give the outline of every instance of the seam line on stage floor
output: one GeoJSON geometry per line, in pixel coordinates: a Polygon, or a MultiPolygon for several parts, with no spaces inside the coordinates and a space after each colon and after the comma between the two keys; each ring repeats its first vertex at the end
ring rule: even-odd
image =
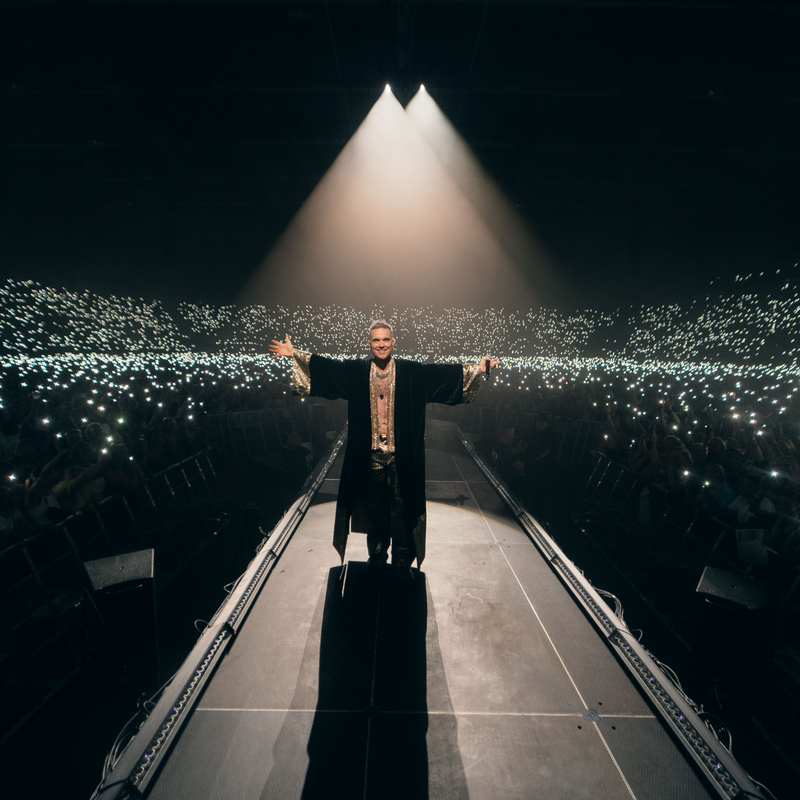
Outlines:
{"type": "MultiPolygon", "coordinates": [[[[535,616],[542,630],[569,679],[577,695],[584,707],[588,707],[585,699],[582,695],[577,685],[548,632],[529,596],[504,552],[503,556],[522,593],[535,616]]],[[[486,518],[482,508],[475,497],[471,487],[467,487],[480,512],[481,516],[495,543],[500,543],[486,518]]],[[[453,457],[454,464],[463,478],[463,476],[457,463],[453,457]]],[[[500,552],[503,552],[501,547],[500,552]]]]}
{"type": "Polygon", "coordinates": [[[204,712],[208,711],[217,712],[265,712],[288,713],[332,713],[355,714],[360,714],[364,713],[364,709],[334,709],[306,708],[283,708],[225,707],[205,707],[196,709],[197,712],[204,712]]]}
{"type": "MultiPolygon", "coordinates": [[[[420,714],[428,716],[472,716],[495,717],[522,717],[565,718],[586,719],[581,712],[495,712],[437,711],[416,711],[388,710],[379,712],[386,715],[392,714],[397,715],[407,714],[411,715],[420,714]]],[[[602,715],[600,719],[656,719],[655,715],[602,715]]]]}
{"type": "MultiPolygon", "coordinates": [[[[549,633],[509,560],[502,548],[499,548],[510,570],[549,642],[555,654],[562,666],[578,697],[585,708],[589,707],[586,702],[570,672],[563,660],[549,633]]],[[[597,723],[593,721],[592,725],[603,744],[623,783],[632,798],[636,800],[636,796],[620,766],[613,754],[597,723]]],[[[455,457],[451,455],[454,465],[467,485],[468,490],[479,510],[486,526],[495,542],[500,544],[487,519],[480,504],[474,494],[471,486],[465,478],[455,457]]]]}
{"type": "MultiPolygon", "coordinates": [[[[568,717],[584,719],[582,712],[505,712],[499,711],[483,712],[453,711],[440,711],[430,710],[426,711],[386,710],[379,714],[441,716],[534,717],[550,717],[557,718],[568,717]]],[[[264,712],[287,713],[327,713],[360,714],[366,713],[368,709],[340,709],[296,708],[289,709],[279,708],[251,708],[205,707],[198,708],[196,712],[264,712]]],[[[655,715],[623,714],[603,714],[600,719],[656,719],[655,715]]]]}

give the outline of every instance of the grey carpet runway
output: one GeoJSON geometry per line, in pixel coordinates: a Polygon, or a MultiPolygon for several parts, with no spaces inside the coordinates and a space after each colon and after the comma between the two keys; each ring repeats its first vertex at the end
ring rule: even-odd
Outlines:
{"type": "Polygon", "coordinates": [[[280,559],[245,622],[207,686],[147,796],[154,800],[340,798],[519,798],[610,800],[713,797],[603,640],[482,475],[447,423],[430,423],[427,440],[428,554],[412,585],[393,583],[390,570],[376,577],[367,566],[365,537],[353,533],[343,568],[331,544],[337,464],[280,559]]]}

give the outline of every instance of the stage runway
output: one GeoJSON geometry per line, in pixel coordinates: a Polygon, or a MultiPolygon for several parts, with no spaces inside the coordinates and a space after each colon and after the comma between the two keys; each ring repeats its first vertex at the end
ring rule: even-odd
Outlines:
{"type": "Polygon", "coordinates": [[[365,536],[351,534],[344,568],[331,545],[337,461],[229,647],[147,793],[151,800],[341,798],[433,798],[585,800],[688,800],[715,797],[604,640],[475,465],[450,424],[429,422],[427,441],[428,554],[413,584],[394,585],[389,570],[377,577],[367,568],[365,536]]]}

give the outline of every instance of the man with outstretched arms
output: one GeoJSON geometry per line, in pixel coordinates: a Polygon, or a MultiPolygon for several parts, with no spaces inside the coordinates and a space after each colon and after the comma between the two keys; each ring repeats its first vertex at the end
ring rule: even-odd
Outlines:
{"type": "Polygon", "coordinates": [[[380,318],[371,324],[369,335],[371,358],[342,361],[311,354],[294,349],[287,334],[283,342],[273,340],[268,349],[274,357],[284,356],[293,358],[292,382],[295,393],[332,399],[345,398],[348,402],[348,439],[341,476],[335,518],[333,544],[343,561],[349,529],[366,533],[370,566],[379,567],[386,563],[391,541],[392,561],[397,579],[412,578],[410,566],[415,558],[420,566],[425,556],[426,520],[424,444],[426,404],[435,402],[453,405],[473,400],[479,388],[481,375],[499,362],[487,356],[475,364],[424,364],[392,357],[395,338],[389,323],[380,318]]]}

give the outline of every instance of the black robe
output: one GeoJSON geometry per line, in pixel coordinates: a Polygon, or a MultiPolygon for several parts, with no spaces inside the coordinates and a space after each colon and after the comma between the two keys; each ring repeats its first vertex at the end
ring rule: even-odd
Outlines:
{"type": "MultiPolygon", "coordinates": [[[[395,358],[394,433],[398,484],[403,500],[405,517],[413,532],[418,566],[425,557],[426,514],[424,441],[426,405],[432,402],[454,405],[463,402],[463,368],[461,364],[422,364],[395,358]]],[[[369,386],[371,359],[340,361],[312,354],[309,367],[311,379],[310,395],[333,399],[345,398],[348,402],[348,438],[340,482],[335,519],[333,544],[343,561],[352,517],[352,531],[367,533],[369,528],[366,506],[372,441],[369,386]]]]}

